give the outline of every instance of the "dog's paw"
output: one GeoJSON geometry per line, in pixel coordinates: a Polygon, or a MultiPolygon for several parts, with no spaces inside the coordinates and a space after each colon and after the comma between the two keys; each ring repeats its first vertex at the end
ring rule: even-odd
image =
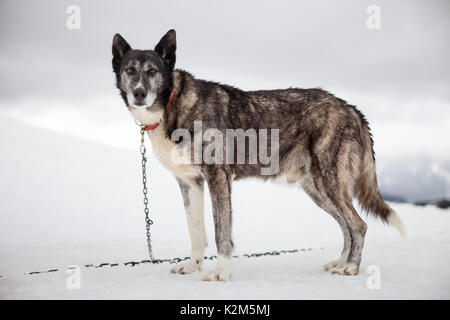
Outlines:
{"type": "Polygon", "coordinates": [[[325,271],[329,271],[333,268],[343,263],[339,260],[334,260],[329,262],[324,265],[323,264],[323,268],[325,271]]]}
{"type": "Polygon", "coordinates": [[[344,264],[340,264],[333,267],[329,270],[332,274],[347,275],[357,275],[359,272],[359,268],[356,264],[352,263],[346,263],[344,264]]]}
{"type": "Polygon", "coordinates": [[[205,281],[229,281],[231,277],[231,257],[226,257],[219,255],[218,258],[217,264],[215,270],[209,272],[204,276],[202,280],[205,281]]]}
{"type": "Polygon", "coordinates": [[[207,273],[202,279],[204,281],[223,281],[225,282],[230,280],[231,278],[231,274],[229,271],[223,270],[215,270],[207,273]]]}
{"type": "Polygon", "coordinates": [[[185,274],[189,274],[194,272],[198,270],[200,271],[201,269],[201,263],[197,263],[196,261],[189,261],[187,262],[175,265],[171,270],[171,273],[185,274]]]}

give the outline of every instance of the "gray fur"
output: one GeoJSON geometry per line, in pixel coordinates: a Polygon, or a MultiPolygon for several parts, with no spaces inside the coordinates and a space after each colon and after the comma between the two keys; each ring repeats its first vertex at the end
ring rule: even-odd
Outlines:
{"type": "Polygon", "coordinates": [[[218,254],[226,257],[230,257],[233,249],[233,244],[231,235],[232,231],[231,191],[231,175],[229,174],[223,169],[212,166],[203,168],[203,173],[206,178],[208,185],[212,203],[213,215],[215,231],[215,240],[218,254]]]}

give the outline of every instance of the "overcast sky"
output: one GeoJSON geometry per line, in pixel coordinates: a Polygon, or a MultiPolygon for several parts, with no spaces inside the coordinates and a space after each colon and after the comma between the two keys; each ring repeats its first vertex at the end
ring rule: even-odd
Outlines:
{"type": "Polygon", "coordinates": [[[0,82],[0,107],[3,112],[40,126],[127,148],[135,148],[135,128],[114,85],[111,63],[111,44],[113,35],[119,31],[134,48],[151,49],[168,29],[176,28],[178,41],[177,67],[188,70],[199,78],[219,81],[246,89],[271,89],[287,87],[321,87],[358,106],[367,116],[374,130],[376,151],[384,157],[397,153],[418,154],[423,153],[450,159],[450,144],[446,141],[450,133],[450,72],[449,1],[363,1],[165,1],[2,1],[0,5],[0,82]],[[81,8],[81,30],[70,30],[66,27],[67,7],[73,3],[81,8]],[[381,30],[369,30],[366,25],[368,5],[377,5],[381,10],[381,30]]]}

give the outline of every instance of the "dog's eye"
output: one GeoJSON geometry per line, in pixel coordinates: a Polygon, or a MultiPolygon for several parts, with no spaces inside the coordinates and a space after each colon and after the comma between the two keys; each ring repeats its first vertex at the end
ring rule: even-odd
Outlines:
{"type": "Polygon", "coordinates": [[[130,75],[134,75],[136,72],[137,71],[133,68],[127,68],[126,71],[127,74],[130,75]]]}
{"type": "Polygon", "coordinates": [[[146,71],[147,75],[153,76],[152,75],[156,74],[156,70],[152,68],[153,69],[149,69],[146,71]]]}

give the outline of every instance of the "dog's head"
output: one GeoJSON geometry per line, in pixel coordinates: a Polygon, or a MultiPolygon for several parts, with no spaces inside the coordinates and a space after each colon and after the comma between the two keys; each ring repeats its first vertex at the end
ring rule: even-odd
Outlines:
{"type": "Polygon", "coordinates": [[[176,34],[175,30],[169,30],[162,38],[153,50],[133,50],[123,37],[119,34],[116,34],[113,39],[112,50],[113,57],[112,62],[113,70],[116,75],[117,85],[120,91],[121,95],[130,111],[137,120],[144,124],[149,124],[161,121],[164,113],[164,102],[167,98],[170,92],[172,84],[171,75],[175,65],[176,55],[176,34]]]}

